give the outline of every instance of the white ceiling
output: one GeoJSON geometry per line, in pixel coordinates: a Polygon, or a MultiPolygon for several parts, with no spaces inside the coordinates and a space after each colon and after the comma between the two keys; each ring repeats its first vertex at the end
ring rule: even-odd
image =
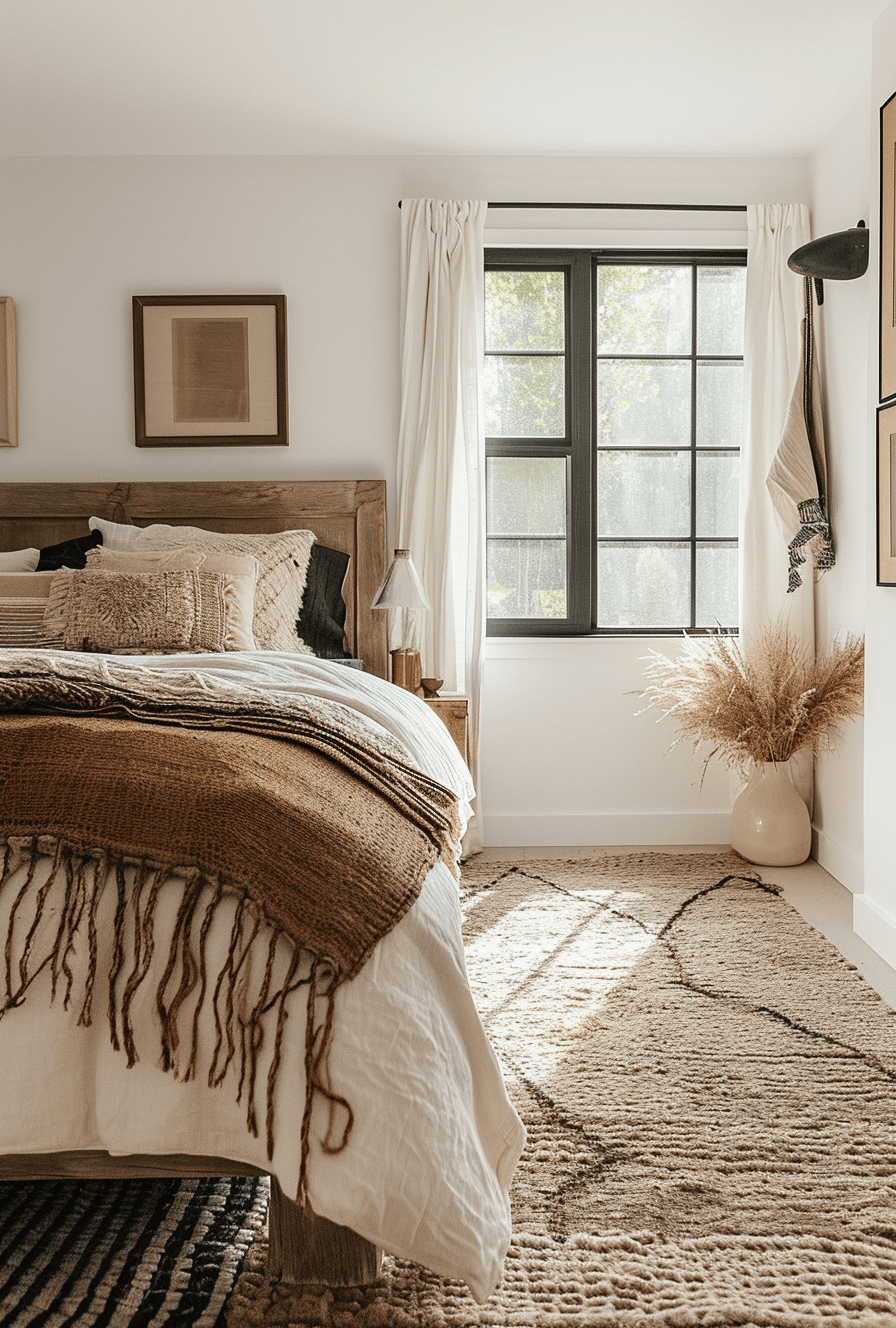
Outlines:
{"type": "Polygon", "coordinates": [[[65,0],[0,0],[0,154],[548,154],[803,155],[817,146],[868,87],[871,21],[890,0],[537,0],[65,0]]]}

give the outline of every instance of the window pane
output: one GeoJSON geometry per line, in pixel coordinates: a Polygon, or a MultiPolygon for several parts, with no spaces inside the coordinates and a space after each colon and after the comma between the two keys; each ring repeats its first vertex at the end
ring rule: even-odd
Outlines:
{"type": "Polygon", "coordinates": [[[698,267],[697,272],[697,354],[743,355],[745,287],[746,267],[732,267],[698,267]]]}
{"type": "Polygon", "coordinates": [[[742,363],[697,363],[697,447],[741,447],[743,435],[743,388],[744,374],[742,363]]]}
{"type": "Polygon", "coordinates": [[[691,268],[684,266],[601,265],[598,270],[597,353],[645,354],[686,354],[691,352],[691,268]]]}
{"type": "Polygon", "coordinates": [[[683,627],[690,623],[690,546],[686,544],[631,543],[598,546],[598,626],[626,628],[651,627],[683,627]]]}
{"type": "Polygon", "coordinates": [[[564,297],[564,275],[560,272],[539,272],[494,271],[485,273],[485,350],[542,350],[563,351],[565,342],[564,297]]]}
{"type": "Polygon", "coordinates": [[[486,356],[483,375],[483,394],[486,436],[516,438],[564,438],[565,432],[564,357],[506,356],[486,356]]]}
{"type": "Polygon", "coordinates": [[[736,538],[738,531],[738,500],[739,458],[737,453],[708,453],[697,456],[697,537],[725,537],[736,538]]]}
{"type": "Polygon", "coordinates": [[[690,445],[691,391],[689,362],[609,361],[598,363],[597,412],[598,445],[624,447],[686,447],[690,445]]]}
{"type": "Polygon", "coordinates": [[[487,459],[487,529],[490,535],[531,536],[552,536],[565,539],[567,532],[566,459],[550,457],[492,457],[487,459]]]}
{"type": "Polygon", "coordinates": [[[491,539],[487,539],[487,613],[490,618],[562,618],[566,616],[566,540],[491,539]]]}
{"type": "Polygon", "coordinates": [[[567,459],[550,457],[490,457],[487,462],[487,611],[490,618],[516,617],[549,618],[566,616],[567,534],[567,459]]]}
{"type": "Polygon", "coordinates": [[[598,537],[688,537],[690,533],[690,453],[654,452],[600,452],[598,459],[598,537]]]}
{"type": "Polygon", "coordinates": [[[736,627],[738,623],[737,567],[739,563],[736,542],[722,544],[697,544],[697,555],[696,626],[701,627],[736,627]]]}
{"type": "Polygon", "coordinates": [[[486,511],[488,613],[494,632],[661,632],[737,626],[738,492],[745,389],[742,359],[746,269],[732,254],[707,252],[574,250],[539,253],[495,249],[486,258],[498,268],[485,274],[484,406],[487,440],[486,511]]]}

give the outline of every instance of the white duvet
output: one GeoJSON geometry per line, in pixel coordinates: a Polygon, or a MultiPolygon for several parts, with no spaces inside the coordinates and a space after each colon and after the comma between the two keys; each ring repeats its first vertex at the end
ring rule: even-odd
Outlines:
{"type": "MultiPolygon", "coordinates": [[[[349,1101],[356,1117],[348,1145],[342,1153],[327,1157],[318,1144],[327,1127],[327,1111],[319,1101],[312,1120],[308,1191],[314,1211],[351,1229],[395,1255],[417,1261],[440,1275],[463,1279],[477,1299],[484,1300],[498,1284],[510,1235],[508,1187],[525,1137],[473,1004],[465,973],[457,885],[443,863],[431,870],[413,908],[380,943],[364,969],[338,992],[330,1066],[332,1087],[349,1101]]],[[[268,1170],[264,1133],[264,1087],[268,1061],[263,1053],[259,1077],[260,1138],[247,1133],[245,1106],[237,1106],[234,1069],[219,1088],[208,1089],[204,1073],[187,1083],[159,1069],[155,1008],[156,972],[149,972],[133,1009],[140,1060],[131,1070],[110,1044],[103,976],[109,969],[108,950],[100,952],[92,1027],[77,1027],[78,1002],[66,1013],[60,1000],[50,1004],[48,971],[31,988],[24,1003],[0,1020],[0,1154],[102,1149],[114,1153],[189,1153],[233,1158],[268,1170]]],[[[391,684],[344,666],[303,656],[258,652],[222,655],[115,659],[115,666],[200,670],[232,684],[311,693],[352,705],[398,738],[421,769],[457,792],[466,816],[473,791],[465,766],[441,721],[416,697],[391,684]]],[[[286,1194],[296,1193],[300,1156],[299,1128],[304,1100],[305,999],[301,988],[291,998],[275,1112],[276,1146],[272,1168],[286,1194]]],[[[166,955],[180,892],[175,884],[164,889],[157,911],[156,954],[166,955]]],[[[228,942],[233,911],[221,908],[209,936],[209,969],[216,972],[228,942]]],[[[14,888],[0,894],[0,938],[4,938],[14,888]]],[[[102,905],[100,936],[111,935],[112,891],[102,905]]],[[[210,1031],[203,1029],[200,1062],[207,1065],[210,1031]]]]}

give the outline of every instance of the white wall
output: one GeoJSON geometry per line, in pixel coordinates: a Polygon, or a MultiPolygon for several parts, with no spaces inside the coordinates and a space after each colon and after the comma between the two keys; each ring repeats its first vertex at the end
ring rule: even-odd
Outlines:
{"type": "Polygon", "coordinates": [[[678,651],[676,638],[638,639],[620,637],[561,640],[493,638],[489,641],[483,707],[482,782],[487,843],[509,845],[545,845],[728,844],[731,794],[728,774],[714,762],[700,788],[703,763],[691,757],[689,745],[669,749],[675,733],[657,711],[645,712],[637,692],[643,685],[644,659],[651,645],[667,655],[678,651]]]}
{"type": "MultiPolygon", "coordinates": [[[[20,448],[0,454],[0,476],[7,480],[87,480],[383,477],[393,487],[398,419],[398,198],[405,196],[722,203],[810,200],[809,164],[805,159],[449,158],[7,158],[0,161],[0,292],[16,297],[19,317],[20,448]],[[288,298],[290,447],[278,448],[136,449],[133,440],[130,298],[133,294],[285,292],[288,298]]],[[[649,715],[636,716],[646,642],[621,639],[545,643],[490,642],[483,710],[482,793],[490,843],[726,842],[730,794],[726,774],[714,769],[700,792],[700,766],[681,752],[663,755],[672,733],[649,715]]]]}
{"type": "MultiPolygon", "coordinates": [[[[868,410],[867,403],[869,278],[848,282],[825,282],[823,306],[817,312],[822,373],[832,525],[837,565],[819,580],[816,590],[818,646],[824,649],[839,631],[862,635],[865,628],[867,462],[868,410]]],[[[863,720],[846,726],[837,741],[835,752],[817,761],[814,816],[816,858],[837,878],[855,892],[863,889],[863,720]]],[[[866,94],[813,155],[813,235],[819,236],[854,226],[860,218],[870,227],[874,243],[878,233],[871,211],[870,147],[870,104],[866,94]]]]}
{"type": "Polygon", "coordinates": [[[872,146],[871,209],[874,227],[868,287],[868,340],[873,352],[869,357],[865,419],[868,466],[867,502],[866,639],[866,710],[864,778],[865,802],[865,893],[854,899],[854,924],[856,931],[892,965],[896,965],[896,859],[893,836],[894,814],[894,746],[896,742],[896,690],[894,686],[894,661],[896,657],[896,589],[876,586],[875,533],[876,529],[874,464],[876,423],[874,417],[878,388],[877,380],[879,175],[878,156],[878,109],[896,90],[896,3],[891,3],[874,23],[868,135],[872,146]]]}

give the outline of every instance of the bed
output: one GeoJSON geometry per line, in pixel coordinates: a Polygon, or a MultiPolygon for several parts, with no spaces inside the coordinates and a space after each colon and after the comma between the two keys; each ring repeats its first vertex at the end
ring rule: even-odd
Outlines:
{"type": "MultiPolygon", "coordinates": [[[[198,879],[188,908],[182,868],[153,877],[152,895],[129,858],[113,886],[89,892],[91,879],[112,880],[111,859],[64,873],[36,832],[7,851],[0,894],[0,938],[7,936],[6,1010],[0,1021],[0,1178],[271,1174],[270,1272],[289,1280],[352,1284],[373,1279],[383,1249],[465,1282],[480,1301],[497,1285],[510,1233],[507,1192],[524,1137],[466,985],[452,862],[473,790],[448,732],[425,704],[389,683],[385,617],[369,610],[385,564],[385,485],[367,482],[0,485],[0,551],[45,547],[85,536],[91,516],[119,527],[196,526],[208,531],[260,535],[310,529],[319,544],[351,556],[344,586],[346,652],[365,667],[272,649],[120,656],[71,650],[0,650],[0,688],[30,697],[9,716],[24,764],[45,760],[36,738],[52,735],[54,752],[71,728],[90,724],[95,751],[113,750],[124,728],[160,752],[184,723],[197,772],[235,740],[218,719],[219,709],[240,711],[239,751],[284,752],[284,729],[311,725],[300,749],[310,771],[337,769],[340,799],[327,814],[345,824],[401,814],[392,858],[370,890],[384,908],[419,856],[417,891],[371,947],[360,920],[352,919],[350,942],[363,957],[327,970],[311,1002],[314,951],[301,959],[265,880],[242,921],[240,898],[198,879]],[[209,972],[226,973],[228,982],[193,1021],[193,1073],[183,1073],[186,1053],[153,1040],[174,1003],[162,968],[189,949],[176,938],[189,929],[206,917],[209,972]],[[25,933],[36,957],[49,916],[66,942],[13,1000],[25,933]],[[126,1043],[119,988],[117,1015],[79,1023],[79,1011],[113,1008],[117,973],[134,946],[128,1013],[135,1053],[109,1039],[112,1026],[126,1043]],[[374,811],[355,811],[356,763],[366,742],[367,783],[379,791],[374,811]],[[71,719],[70,698],[87,690],[111,709],[71,719]],[[220,1020],[214,1053],[235,1042],[205,1074],[213,1034],[204,1028],[209,1007],[220,1020]],[[138,957],[137,927],[117,918],[127,906],[154,938],[138,957]],[[88,907],[67,910],[65,891],[75,878],[88,907]],[[143,708],[146,689],[155,689],[154,714],[143,708]],[[31,932],[20,920],[37,899],[31,932]],[[277,1035],[261,1031],[265,1019],[279,1020],[277,1035]]],[[[368,830],[334,853],[309,840],[307,874],[327,872],[341,901],[368,830]]],[[[109,814],[122,815],[138,784],[103,760],[101,774],[118,793],[109,814]]],[[[9,778],[0,799],[10,816],[17,794],[9,778]]],[[[51,791],[52,769],[44,765],[38,787],[51,791]]],[[[277,863],[291,861],[283,837],[277,863]]]]}

